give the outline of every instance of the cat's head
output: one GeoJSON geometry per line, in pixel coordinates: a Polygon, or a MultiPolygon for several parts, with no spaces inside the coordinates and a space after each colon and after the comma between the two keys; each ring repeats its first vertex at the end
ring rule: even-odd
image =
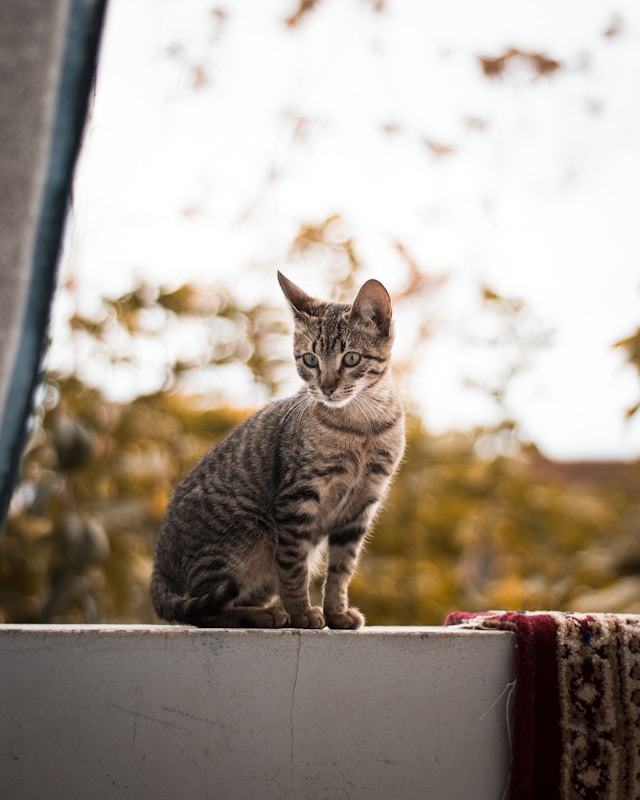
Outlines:
{"type": "Polygon", "coordinates": [[[393,337],[391,301],[386,290],[380,282],[372,279],[364,283],[351,305],[326,302],[310,297],[278,271],[278,281],[293,311],[295,325],[294,340],[294,355],[298,373],[305,382],[311,395],[329,407],[340,408],[345,406],[365,389],[378,383],[388,370],[393,337]]]}

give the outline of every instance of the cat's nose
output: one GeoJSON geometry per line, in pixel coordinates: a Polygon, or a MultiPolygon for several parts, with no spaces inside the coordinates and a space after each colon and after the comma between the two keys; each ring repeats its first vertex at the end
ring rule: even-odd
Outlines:
{"type": "Polygon", "coordinates": [[[333,395],[337,387],[337,377],[334,375],[326,375],[321,378],[320,384],[320,388],[322,392],[325,396],[329,397],[333,395]]]}

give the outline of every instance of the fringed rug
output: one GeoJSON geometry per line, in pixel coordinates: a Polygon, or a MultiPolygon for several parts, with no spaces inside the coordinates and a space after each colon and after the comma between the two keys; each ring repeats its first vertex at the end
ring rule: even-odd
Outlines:
{"type": "Polygon", "coordinates": [[[445,624],[484,629],[512,630],[516,637],[515,660],[515,686],[513,710],[510,799],[518,800],[640,800],[640,617],[609,614],[577,614],[553,612],[489,612],[481,614],[455,612],[447,617],[445,624]]]}

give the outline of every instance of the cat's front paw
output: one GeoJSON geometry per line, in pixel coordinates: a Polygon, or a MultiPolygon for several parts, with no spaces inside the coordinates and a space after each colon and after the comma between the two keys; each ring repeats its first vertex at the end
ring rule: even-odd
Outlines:
{"type": "Polygon", "coordinates": [[[327,626],[332,629],[353,630],[360,628],[364,624],[365,620],[364,616],[355,608],[348,608],[345,612],[326,613],[325,617],[327,626]]]}
{"type": "Polygon", "coordinates": [[[295,628],[314,629],[319,629],[325,627],[325,618],[321,607],[312,607],[302,612],[296,613],[290,615],[290,626],[295,628]]]}

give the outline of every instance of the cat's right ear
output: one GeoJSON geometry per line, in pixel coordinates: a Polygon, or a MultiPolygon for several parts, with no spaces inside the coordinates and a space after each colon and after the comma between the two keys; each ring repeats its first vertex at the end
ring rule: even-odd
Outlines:
{"type": "Polygon", "coordinates": [[[278,271],[277,275],[282,291],[289,302],[294,312],[300,315],[307,316],[311,316],[317,303],[313,298],[309,296],[300,288],[278,271]]]}

